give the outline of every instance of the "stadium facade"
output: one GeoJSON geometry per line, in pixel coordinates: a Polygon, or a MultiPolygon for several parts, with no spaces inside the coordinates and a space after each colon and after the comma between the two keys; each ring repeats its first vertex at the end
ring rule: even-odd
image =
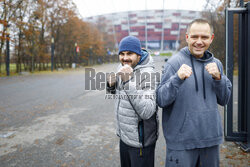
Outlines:
{"type": "Polygon", "coordinates": [[[140,11],[132,11],[116,13],[102,15],[85,18],[85,21],[96,23],[100,22],[105,20],[106,26],[106,32],[113,34],[116,47],[122,38],[128,35],[132,35],[138,37],[141,41],[142,47],[153,50],[162,50],[160,51],[169,50],[174,50],[178,47],[180,35],[179,34],[186,31],[187,26],[193,19],[201,17],[201,12],[197,11],[179,10],[144,10],[140,11]]]}

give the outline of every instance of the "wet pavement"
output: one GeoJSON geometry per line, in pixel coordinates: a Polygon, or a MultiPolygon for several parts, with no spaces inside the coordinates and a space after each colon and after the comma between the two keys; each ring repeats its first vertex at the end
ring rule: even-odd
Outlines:
{"type": "MultiPolygon", "coordinates": [[[[72,71],[62,71],[58,72],[9,77],[0,78],[0,167],[34,167],[52,167],[56,166],[61,167],[79,166],[86,167],[115,167],[119,166],[119,140],[115,133],[115,120],[113,108],[114,101],[105,99],[105,91],[91,91],[85,90],[85,71],[82,67],[81,69],[72,71]]],[[[235,144],[231,142],[225,142],[221,147],[221,166],[230,167],[245,167],[250,166],[250,153],[245,153],[235,144]]],[[[164,166],[166,148],[161,128],[160,135],[156,146],[155,167],[164,166]]],[[[94,66],[97,71],[108,72],[116,70],[117,63],[94,66]]],[[[164,62],[164,58],[160,57],[156,57],[156,67],[160,71],[164,62]]],[[[223,114],[223,108],[220,106],[221,114],[223,114]]]]}

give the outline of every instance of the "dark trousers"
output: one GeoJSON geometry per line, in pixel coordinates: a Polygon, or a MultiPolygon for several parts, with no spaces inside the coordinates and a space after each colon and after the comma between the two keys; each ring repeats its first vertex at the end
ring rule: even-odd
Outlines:
{"type": "Polygon", "coordinates": [[[154,167],[154,162],[155,148],[155,144],[152,145],[148,147],[142,148],[142,149],[129,146],[120,140],[120,157],[121,167],[154,167]]]}
{"type": "Polygon", "coordinates": [[[219,167],[219,145],[217,145],[215,146],[203,148],[199,148],[188,150],[175,150],[167,149],[167,151],[165,167],[219,167]]]}

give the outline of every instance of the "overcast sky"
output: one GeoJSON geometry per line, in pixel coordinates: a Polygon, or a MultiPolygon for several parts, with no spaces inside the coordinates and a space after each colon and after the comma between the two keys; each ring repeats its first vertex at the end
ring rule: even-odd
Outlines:
{"type": "MultiPolygon", "coordinates": [[[[140,10],[151,9],[162,9],[163,7],[163,0],[73,0],[77,6],[78,9],[82,17],[86,17],[104,14],[117,12],[126,11],[140,10]]],[[[206,0],[165,0],[165,3],[164,8],[167,9],[177,9],[196,10],[201,11],[204,7],[206,3],[206,0]]]]}

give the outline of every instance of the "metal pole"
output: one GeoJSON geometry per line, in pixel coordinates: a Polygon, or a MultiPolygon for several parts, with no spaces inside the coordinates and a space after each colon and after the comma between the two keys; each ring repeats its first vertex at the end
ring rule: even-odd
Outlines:
{"type": "Polygon", "coordinates": [[[76,61],[74,61],[76,65],[77,68],[77,43],[75,43],[75,59],[74,60],[76,61]]]}
{"type": "Polygon", "coordinates": [[[76,53],[76,67],[78,63],[78,57],[77,48],[77,46],[75,51],[76,53]]]}
{"type": "Polygon", "coordinates": [[[145,0],[145,47],[147,51],[148,48],[147,41],[148,43],[147,38],[147,0],[145,0]]]}
{"type": "MultiPolygon", "coordinates": [[[[250,33],[246,31],[249,29],[250,25],[250,13],[249,15],[250,7],[250,3],[249,1],[246,5],[246,9],[247,11],[243,19],[242,18],[242,23],[245,23],[241,26],[245,26],[244,30],[245,29],[246,29],[245,34],[246,38],[244,42],[245,42],[245,45],[244,44],[243,48],[245,47],[245,54],[243,55],[241,55],[245,57],[245,67],[243,70],[245,71],[245,75],[243,80],[245,83],[244,87],[245,86],[242,90],[244,89],[245,93],[244,100],[245,106],[244,111],[245,117],[243,121],[244,121],[244,130],[246,133],[246,142],[236,143],[239,144],[241,146],[241,150],[242,149],[246,152],[250,152],[250,112],[250,90],[248,87],[248,86],[250,83],[250,66],[249,68],[250,63],[250,59],[248,55],[249,55],[250,51],[249,45],[250,39],[250,33]]],[[[242,115],[243,117],[243,114],[242,115]]]]}
{"type": "MultiPolygon", "coordinates": [[[[232,33],[233,35],[233,13],[228,11],[228,9],[226,9],[226,48],[226,74],[230,81],[233,83],[233,44],[233,38],[234,40],[232,33]]],[[[232,118],[233,106],[233,86],[231,92],[231,96],[228,104],[225,108],[225,123],[224,121],[225,126],[224,131],[225,129],[225,135],[228,136],[232,135],[233,131],[232,126],[233,116],[232,118]],[[229,124],[230,122],[230,126],[229,124]]]]}
{"type": "Polygon", "coordinates": [[[128,35],[132,34],[131,33],[130,31],[130,27],[129,14],[129,10],[127,13],[127,21],[128,31],[128,35]]]}
{"type": "Polygon", "coordinates": [[[51,70],[53,73],[54,65],[54,39],[52,36],[51,43],[51,70]]]}
{"type": "MultiPolygon", "coordinates": [[[[247,104],[246,108],[247,114],[247,144],[246,148],[247,147],[246,151],[250,152],[250,90],[248,86],[247,88],[246,102],[247,104]]],[[[248,47],[247,48],[247,55],[246,53],[247,61],[247,67],[246,71],[247,71],[246,85],[249,85],[250,83],[250,66],[249,68],[250,64],[250,60],[249,56],[250,52],[250,48],[248,47]]],[[[250,8],[250,2],[248,2],[246,6],[247,11],[248,11],[247,15],[246,19],[247,17],[247,25],[246,25],[249,31],[250,23],[250,12],[249,14],[250,8]]],[[[250,46],[249,45],[250,41],[250,32],[248,31],[247,35],[246,46],[250,46]]]]}
{"type": "Polygon", "coordinates": [[[93,63],[92,59],[93,61],[92,56],[92,46],[88,47],[90,48],[90,53],[89,57],[90,61],[90,65],[93,65],[93,63]]]}
{"type": "Polygon", "coordinates": [[[114,14],[112,14],[112,25],[114,38],[115,45],[115,49],[119,48],[118,47],[117,38],[116,37],[116,33],[114,21],[114,14]]]}
{"type": "Polygon", "coordinates": [[[9,25],[7,25],[7,34],[6,38],[7,36],[6,41],[6,73],[8,77],[10,74],[9,68],[10,62],[10,55],[9,51],[10,53],[9,42],[10,38],[9,37],[9,25]]]}
{"type": "Polygon", "coordinates": [[[164,6],[165,4],[165,0],[163,0],[163,9],[162,22],[162,28],[161,41],[161,46],[160,51],[162,52],[163,51],[164,43],[164,24],[165,10],[164,6]]]}
{"type": "MultiPolygon", "coordinates": [[[[131,34],[130,28],[130,24],[129,11],[127,11],[127,18],[128,32],[129,37],[131,34]]],[[[128,8],[129,6],[129,0],[128,2],[128,8]]]]}

